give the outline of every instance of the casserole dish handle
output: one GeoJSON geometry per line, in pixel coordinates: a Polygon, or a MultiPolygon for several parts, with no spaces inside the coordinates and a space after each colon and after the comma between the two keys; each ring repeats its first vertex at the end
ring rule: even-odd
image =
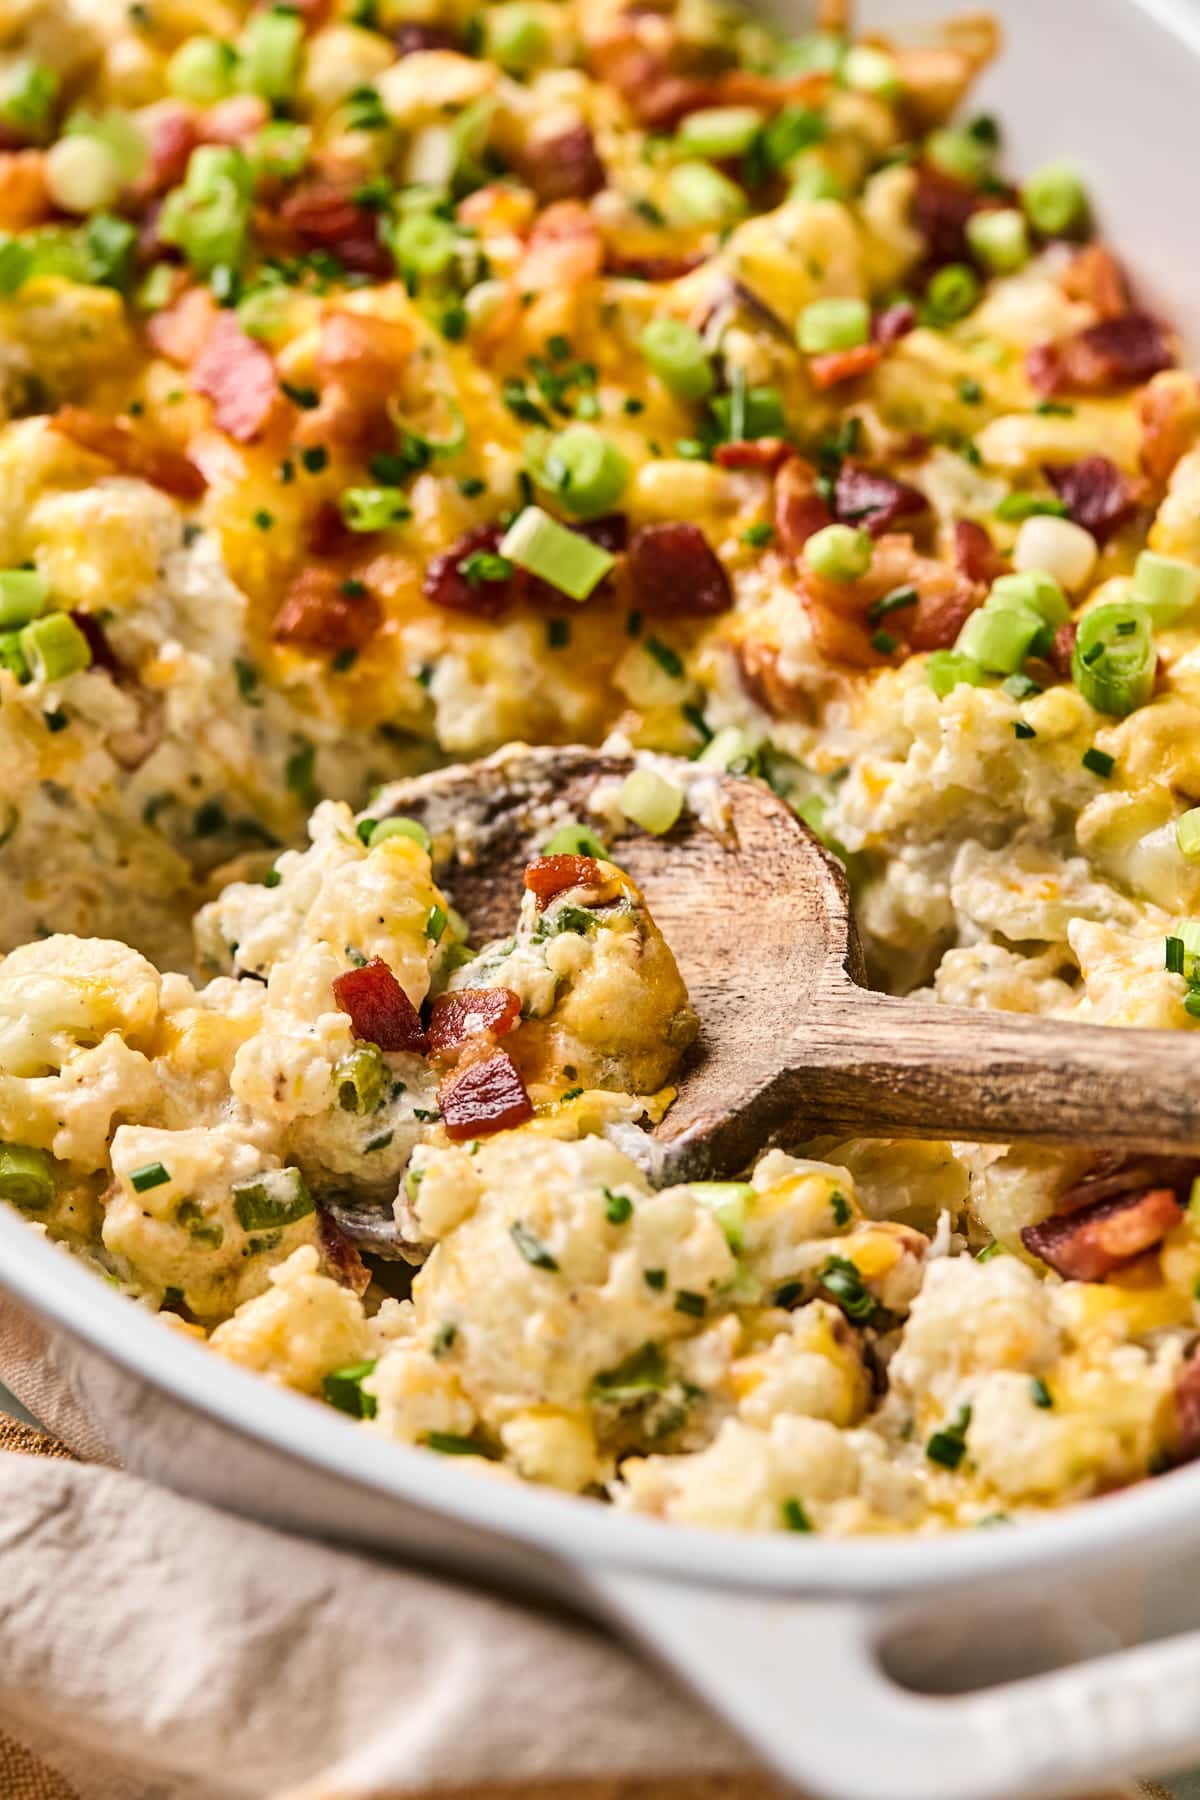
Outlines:
{"type": "Polygon", "coordinates": [[[1123,1777],[1175,1770],[1200,1755],[1200,1631],[1163,1639],[1014,1682],[961,1694],[930,1695],[903,1688],[885,1671],[879,1645],[892,1615],[878,1601],[811,1598],[696,1585],[630,1572],[606,1570],[593,1574],[594,1592],[609,1616],[667,1663],[775,1769],[811,1800],[1049,1800],[1109,1787],[1123,1777]]]}

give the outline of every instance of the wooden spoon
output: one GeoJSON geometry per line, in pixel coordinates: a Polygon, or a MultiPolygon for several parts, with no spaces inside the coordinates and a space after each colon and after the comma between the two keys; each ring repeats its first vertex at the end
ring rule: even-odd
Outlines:
{"type": "MultiPolygon", "coordinates": [[[[701,1039],[646,1160],[656,1183],[732,1175],[769,1144],[798,1145],[818,1134],[998,1141],[1029,1140],[1137,1152],[1200,1151],[1200,1039],[1188,1033],[1103,1027],[998,1011],[949,1007],[869,992],[842,869],[784,802],[757,780],[713,774],[712,795],[727,820],[721,832],[706,827],[689,808],[663,838],[635,831],[612,842],[612,858],[636,880],[675,954],[701,1024],[701,1039]]],[[[371,814],[419,817],[435,838],[435,873],[478,941],[510,933],[525,864],[565,818],[602,825],[589,806],[595,788],[623,781],[635,762],[589,749],[514,746],[483,762],[452,767],[386,788],[371,814]]],[[[680,786],[696,782],[697,764],[679,763],[680,786]]]]}

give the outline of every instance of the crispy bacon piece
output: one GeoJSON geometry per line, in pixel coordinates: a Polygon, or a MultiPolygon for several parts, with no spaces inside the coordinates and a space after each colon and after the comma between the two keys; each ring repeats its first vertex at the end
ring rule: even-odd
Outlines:
{"type": "Polygon", "coordinates": [[[348,1239],[330,1215],[319,1206],[316,1210],[316,1225],[319,1250],[326,1269],[340,1284],[361,1296],[370,1284],[371,1274],[354,1244],[348,1239]]]}
{"type": "Polygon", "coordinates": [[[872,322],[872,336],[875,342],[886,348],[897,342],[913,330],[917,321],[916,307],[910,302],[899,302],[874,316],[872,322]]]}
{"type": "Polygon", "coordinates": [[[213,420],[217,427],[239,442],[248,443],[258,440],[286,407],[274,362],[266,348],[243,331],[234,312],[221,310],[216,317],[192,369],[192,386],[213,402],[213,420]]]}
{"type": "Polygon", "coordinates": [[[428,1040],[418,1012],[386,963],[377,956],[362,967],[349,970],[335,977],[332,984],[334,996],[339,1008],[349,1015],[354,1036],[387,1052],[408,1051],[424,1054],[428,1048],[428,1040]]]}
{"type": "Polygon", "coordinates": [[[505,987],[461,990],[440,995],[432,1006],[429,1032],[430,1048],[432,1055],[445,1057],[458,1051],[470,1040],[486,1035],[494,1039],[510,1033],[520,1022],[521,1000],[519,995],[505,987]]]}
{"type": "Polygon", "coordinates": [[[496,553],[504,532],[495,524],[484,524],[464,534],[448,551],[429,562],[421,589],[426,599],[441,607],[486,618],[497,618],[514,598],[514,581],[509,575],[500,579],[470,581],[461,566],[473,555],[480,553],[496,553]]]}
{"type": "Polygon", "coordinates": [[[46,222],[53,216],[53,207],[46,187],[44,151],[33,149],[0,152],[0,229],[7,231],[20,231],[46,222]]]}
{"type": "Polygon", "coordinates": [[[1112,461],[1102,455],[1092,455],[1066,465],[1049,466],[1044,471],[1048,480],[1067,507],[1070,518],[1092,534],[1099,544],[1103,544],[1120,523],[1135,509],[1135,497],[1128,481],[1112,461]]]}
{"type": "Polygon", "coordinates": [[[882,347],[878,342],[861,345],[851,349],[823,353],[808,357],[808,372],[814,386],[822,392],[845,381],[859,378],[873,371],[882,360],[882,347]]]}
{"type": "Polygon", "coordinates": [[[525,887],[535,895],[539,912],[543,910],[561,893],[573,888],[601,888],[607,885],[609,879],[595,858],[571,854],[558,854],[534,858],[527,866],[523,878],[525,887]]]}
{"type": "Polygon", "coordinates": [[[1179,1196],[1188,1195],[1194,1178],[1200,1173],[1200,1162],[1190,1157],[1153,1156],[1139,1159],[1114,1152],[1104,1156],[1058,1197],[1054,1216],[1079,1212],[1101,1200],[1137,1194],[1153,1187],[1170,1187],[1179,1196]]]}
{"type": "Polygon", "coordinates": [[[699,527],[688,522],[647,524],[636,531],[629,545],[627,570],[633,605],[650,617],[679,616],[710,617],[729,610],[734,602],[729,576],[699,527]]]}
{"type": "Polygon", "coordinates": [[[139,122],[148,150],[146,165],[135,186],[135,192],[139,198],[163,194],[183,180],[192,151],[202,141],[196,110],[177,101],[166,101],[142,110],[139,122]]]}
{"type": "Polygon", "coordinates": [[[533,1109],[522,1078],[506,1051],[499,1047],[484,1059],[470,1062],[442,1080],[439,1089],[439,1103],[447,1135],[453,1141],[463,1141],[517,1126],[532,1117],[533,1109]]]}
{"type": "Polygon", "coordinates": [[[307,251],[322,250],[335,257],[347,270],[384,280],[393,274],[392,256],[379,237],[379,213],[355,203],[352,190],[337,182],[315,179],[300,185],[285,199],[278,214],[282,225],[307,251]]]}
{"type": "Polygon", "coordinates": [[[1193,1460],[1200,1455],[1200,1353],[1194,1349],[1177,1374],[1174,1389],[1174,1418],[1176,1459],[1181,1462],[1193,1460]]]}
{"type": "Polygon", "coordinates": [[[1181,457],[1193,447],[1200,432],[1200,384],[1192,372],[1172,371],[1156,376],[1138,395],[1136,405],[1141,428],[1140,464],[1143,470],[1154,481],[1165,482],[1181,457]]]}
{"type": "Polygon", "coordinates": [[[794,452],[786,440],[773,436],[749,440],[740,440],[719,445],[714,452],[714,459],[717,465],[724,468],[745,469],[760,469],[775,474],[794,452]]]}
{"type": "Polygon", "coordinates": [[[72,610],[69,615],[87,642],[93,667],[103,669],[115,678],[123,672],[122,667],[111,646],[101,621],[93,614],[80,610],[72,610]]]}
{"type": "Polygon", "coordinates": [[[1131,299],[1129,287],[1119,263],[1109,248],[1101,243],[1091,243],[1079,249],[1059,278],[1059,286],[1068,297],[1091,305],[1102,319],[1119,317],[1130,311],[1131,299]]]}
{"type": "Polygon", "coordinates": [[[378,629],[384,615],[378,599],[370,593],[346,595],[341,575],[329,568],[311,567],[304,569],[291,584],[272,622],[273,641],[302,649],[331,653],[350,649],[361,650],[378,629]]]}
{"type": "MultiPolygon", "coordinates": [[[[623,512],[605,515],[586,521],[578,521],[570,527],[579,534],[616,557],[627,549],[629,536],[627,516],[623,512]]],[[[556,590],[550,589],[556,599],[562,598],[556,590]]]]}
{"type": "Polygon", "coordinates": [[[581,286],[599,274],[604,264],[604,244],[597,222],[586,206],[577,200],[566,199],[551,204],[536,220],[517,273],[516,282],[519,291],[540,293],[562,287],[569,288],[581,286]]]}
{"type": "Polygon", "coordinates": [[[1072,675],[1074,649],[1078,630],[1077,622],[1069,619],[1056,629],[1053,640],[1047,659],[1055,673],[1065,680],[1069,680],[1072,675]]]}
{"type": "Polygon", "coordinates": [[[829,661],[853,667],[875,667],[888,658],[872,641],[875,628],[869,619],[870,607],[896,589],[913,586],[918,596],[913,606],[890,611],[882,623],[886,632],[914,653],[953,645],[966,618],[980,603],[981,591],[966,578],[939,561],[917,554],[908,535],[890,534],[879,538],[869,573],[853,584],[826,581],[802,564],[799,573],[799,592],[808,616],[816,649],[829,661]]]}
{"type": "Polygon", "coordinates": [[[817,488],[817,471],[813,466],[798,456],[793,455],[781,466],[776,475],[774,489],[774,519],[776,540],[780,548],[790,556],[798,555],[809,537],[832,522],[831,510],[817,488]]]}
{"type": "Polygon", "coordinates": [[[1133,1194],[1116,1194],[1065,1214],[1057,1214],[1020,1232],[1025,1247],[1065,1278],[1090,1282],[1101,1279],[1156,1245],[1183,1217],[1180,1202],[1170,1187],[1160,1187],[1133,1194]]]}
{"type": "Polygon", "coordinates": [[[228,146],[243,145],[268,123],[271,116],[269,104],[259,96],[251,94],[237,94],[219,102],[205,110],[200,117],[199,126],[202,142],[228,146]]]}
{"type": "Polygon", "coordinates": [[[321,502],[309,521],[306,533],[306,546],[313,555],[324,558],[330,558],[347,555],[371,541],[371,534],[354,533],[346,524],[336,503],[330,499],[321,502]]]}
{"type": "Polygon", "coordinates": [[[50,427],[83,448],[112,462],[124,473],[142,479],[181,500],[194,502],[204,493],[207,483],[199,468],[180,452],[148,442],[138,434],[127,420],[107,417],[77,406],[63,406],[49,418],[50,427]]]}
{"type": "Polygon", "coordinates": [[[185,291],[168,306],[150,316],[145,328],[148,340],[156,353],[179,367],[187,367],[198,357],[212,328],[217,309],[208,287],[192,287],[185,291]]]}
{"type": "Polygon", "coordinates": [[[834,511],[839,521],[860,526],[876,537],[890,530],[901,520],[919,516],[928,510],[928,499],[918,488],[845,460],[839,469],[834,492],[834,511]]]}
{"type": "Polygon", "coordinates": [[[449,25],[411,21],[402,23],[393,31],[392,38],[398,58],[420,52],[438,50],[458,51],[461,46],[457,32],[449,25]]]}
{"type": "Polygon", "coordinates": [[[956,567],[971,582],[988,586],[1008,570],[1007,561],[994,544],[986,528],[975,521],[959,519],[954,526],[954,554],[956,567]]]}
{"type": "Polygon", "coordinates": [[[543,205],[565,200],[586,200],[602,190],[607,184],[607,173],[598,152],[590,126],[581,121],[549,134],[543,133],[533,136],[524,144],[517,157],[518,172],[543,205]]]}
{"type": "Polygon", "coordinates": [[[647,281],[651,283],[673,281],[681,278],[699,266],[706,259],[702,253],[680,256],[626,257],[609,248],[606,254],[605,269],[608,274],[647,281]]]}
{"type": "Polygon", "coordinates": [[[925,264],[931,270],[950,263],[971,260],[965,233],[967,221],[980,206],[980,195],[976,188],[928,163],[918,166],[913,205],[914,222],[925,243],[925,264]]]}
{"type": "Polygon", "coordinates": [[[1158,321],[1146,313],[1129,312],[1115,318],[1105,319],[1069,337],[1033,347],[1026,357],[1026,374],[1032,386],[1046,397],[1062,393],[1107,393],[1144,382],[1157,373],[1174,365],[1175,354],[1165,331],[1158,321]]]}
{"type": "Polygon", "coordinates": [[[819,73],[781,79],[738,68],[703,75],[677,71],[664,49],[642,41],[634,28],[626,27],[589,48],[591,71],[621,94],[640,123],[654,130],[671,130],[690,112],[703,108],[736,105],[758,106],[768,110],[776,110],[790,100],[808,101],[824,92],[829,78],[819,73]]]}

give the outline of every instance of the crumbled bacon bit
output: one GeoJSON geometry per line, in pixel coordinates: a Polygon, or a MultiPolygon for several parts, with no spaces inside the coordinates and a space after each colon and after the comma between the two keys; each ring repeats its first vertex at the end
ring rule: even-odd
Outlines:
{"type": "Polygon", "coordinates": [[[899,341],[915,328],[917,320],[916,307],[910,302],[899,302],[875,315],[872,321],[872,337],[875,342],[886,348],[899,341]]]}
{"type": "Polygon", "coordinates": [[[19,231],[47,222],[54,214],[46,185],[44,152],[36,149],[0,152],[0,230],[19,231]]]}
{"type": "Polygon", "coordinates": [[[113,650],[100,620],[93,614],[80,610],[72,610],[69,615],[87,642],[93,667],[102,669],[114,677],[123,673],[121,665],[113,650]]]}
{"type": "Polygon", "coordinates": [[[1074,650],[1078,629],[1077,621],[1067,620],[1056,629],[1053,640],[1047,659],[1051,667],[1061,678],[1069,680],[1072,675],[1074,650]]]}
{"type": "Polygon", "coordinates": [[[1156,377],[1138,394],[1136,405],[1141,428],[1140,464],[1143,470],[1154,481],[1165,482],[1180,459],[1195,443],[1200,431],[1200,384],[1194,374],[1171,370],[1156,377]]]}
{"type": "Polygon", "coordinates": [[[705,260],[702,253],[683,256],[665,256],[635,257],[625,256],[609,248],[606,254],[605,271],[611,275],[643,280],[650,283],[674,281],[691,272],[705,260]]]}
{"type": "Polygon", "coordinates": [[[782,438],[765,437],[751,440],[739,440],[718,445],[714,453],[714,460],[719,467],[738,469],[761,469],[773,474],[793,455],[792,447],[782,438]]]}
{"type": "Polygon", "coordinates": [[[882,349],[880,343],[869,343],[850,349],[824,353],[808,357],[808,372],[813,385],[821,392],[846,381],[861,377],[873,371],[881,361],[882,349]]]}
{"type": "Polygon", "coordinates": [[[459,1142],[517,1126],[532,1117],[533,1109],[522,1078],[507,1052],[499,1047],[489,1056],[470,1063],[444,1078],[439,1087],[439,1104],[447,1136],[453,1141],[459,1142]]]}
{"type": "Polygon", "coordinates": [[[525,887],[535,895],[539,911],[543,910],[561,893],[577,887],[598,889],[606,886],[610,878],[606,875],[597,860],[588,856],[569,854],[558,854],[534,858],[527,866],[523,878],[525,887]]]}
{"type": "Polygon", "coordinates": [[[354,1035],[361,1040],[373,1043],[386,1052],[409,1051],[424,1054],[428,1048],[428,1040],[418,1012],[386,963],[377,956],[362,967],[351,969],[335,977],[332,984],[335,999],[340,1009],[348,1014],[354,1035]]]}
{"type": "Polygon", "coordinates": [[[562,200],[586,200],[602,190],[608,181],[606,171],[598,152],[591,128],[582,120],[552,133],[540,133],[529,138],[520,151],[517,160],[518,172],[543,205],[562,200]]]}
{"type": "Polygon", "coordinates": [[[928,499],[918,488],[845,460],[838,473],[834,493],[834,509],[837,520],[863,527],[873,536],[879,536],[893,528],[900,520],[918,516],[928,511],[928,499]]]}
{"type": "Polygon", "coordinates": [[[282,203],[279,214],[281,224],[307,250],[323,250],[335,257],[347,270],[383,280],[394,274],[392,256],[379,237],[379,213],[355,203],[352,189],[334,181],[312,180],[294,190],[282,203]]]}
{"type": "Polygon", "coordinates": [[[1046,477],[1068,509],[1069,518],[1092,534],[1099,544],[1103,544],[1114,529],[1128,517],[1135,507],[1135,496],[1128,481],[1112,461],[1103,455],[1091,455],[1070,464],[1045,468],[1046,477]]]}
{"type": "Polygon", "coordinates": [[[200,353],[213,325],[216,309],[210,290],[206,287],[190,287],[177,297],[171,304],[150,316],[145,327],[148,340],[156,353],[179,367],[188,367],[200,353]]]}
{"type": "Polygon", "coordinates": [[[168,101],[144,109],[140,116],[139,125],[148,146],[146,166],[136,184],[135,191],[139,198],[162,194],[183,180],[192,151],[201,141],[197,115],[193,109],[179,102],[168,101]]]}
{"type": "Polygon", "coordinates": [[[965,233],[967,221],[980,206],[980,195],[976,188],[927,163],[918,166],[913,203],[914,222],[925,243],[925,263],[931,270],[947,264],[971,260],[965,233]]]}
{"type": "Polygon", "coordinates": [[[802,458],[792,455],[777,471],[774,487],[774,520],[776,541],[781,549],[790,556],[797,556],[810,536],[832,522],[831,510],[817,488],[817,470],[802,458]]]}
{"type": "Polygon", "coordinates": [[[199,468],[187,457],[175,450],[148,442],[138,434],[127,420],[107,417],[80,407],[63,406],[49,418],[51,428],[80,446],[114,463],[123,473],[140,478],[181,500],[196,500],[204,493],[207,483],[199,468]]]}
{"type": "Polygon", "coordinates": [[[471,556],[481,553],[496,554],[503,535],[502,529],[497,524],[484,524],[466,533],[446,552],[432,560],[427,567],[422,590],[426,599],[441,607],[486,618],[496,618],[504,611],[515,595],[512,577],[490,580],[469,580],[461,567],[471,556]]]}
{"type": "Polygon", "coordinates": [[[1066,1214],[1057,1214],[1021,1231],[1024,1246],[1067,1279],[1096,1282],[1157,1245],[1182,1217],[1182,1206],[1170,1187],[1159,1187],[1136,1194],[1117,1194],[1066,1214]]]}
{"type": "Polygon", "coordinates": [[[971,581],[988,587],[1008,569],[1007,561],[995,545],[985,527],[973,520],[958,520],[954,526],[954,555],[956,568],[971,581]]]}
{"type": "Polygon", "coordinates": [[[258,95],[236,94],[202,111],[198,122],[202,142],[228,146],[243,145],[269,122],[271,115],[269,104],[258,95]]]}
{"type": "Polygon", "coordinates": [[[949,647],[955,641],[965,619],[979,604],[981,595],[976,585],[938,560],[919,555],[906,534],[886,534],[878,540],[870,571],[854,584],[825,581],[801,563],[798,587],[808,617],[815,647],[826,660],[852,667],[875,667],[888,658],[873,641],[874,630],[869,619],[870,608],[888,594],[907,586],[917,590],[914,605],[889,612],[882,624],[887,633],[913,652],[949,647]]]}
{"type": "Polygon", "coordinates": [[[459,51],[460,42],[457,32],[449,25],[411,21],[402,23],[392,32],[392,40],[399,58],[415,53],[436,50],[459,51]]]}
{"type": "Polygon", "coordinates": [[[318,1205],[316,1212],[316,1225],[318,1245],[325,1268],[336,1281],[361,1297],[370,1284],[371,1274],[354,1244],[347,1238],[330,1214],[318,1205]]]}
{"type": "Polygon", "coordinates": [[[1166,333],[1158,321],[1145,313],[1132,312],[1101,321],[1067,338],[1035,346],[1026,357],[1026,374],[1032,386],[1045,396],[1067,393],[1106,393],[1143,382],[1155,374],[1174,365],[1175,355],[1166,333]]]}
{"type": "Polygon", "coordinates": [[[347,595],[342,577],[330,568],[307,567],[294,579],[272,622],[273,641],[303,649],[331,653],[350,649],[361,650],[382,624],[383,612],[377,597],[369,593],[347,595]]]}
{"type": "Polygon", "coordinates": [[[306,533],[306,546],[313,555],[323,558],[330,558],[347,555],[371,541],[371,534],[355,533],[347,526],[336,503],[330,499],[321,502],[309,521],[306,533]]]}
{"type": "Polygon", "coordinates": [[[440,995],[432,1006],[429,1034],[431,1054],[445,1056],[460,1050],[468,1040],[486,1035],[496,1039],[512,1031],[521,1021],[521,1000],[518,994],[506,988],[461,989],[440,995]]]}
{"type": "Polygon", "coordinates": [[[519,293],[539,293],[582,286],[599,274],[604,264],[605,247],[598,223],[589,209],[579,200],[566,199],[549,205],[535,222],[515,278],[519,293]]]}
{"type": "Polygon", "coordinates": [[[1079,249],[1059,278],[1059,286],[1066,296],[1092,306],[1101,318],[1115,318],[1127,313],[1131,304],[1130,290],[1122,269],[1110,249],[1101,243],[1091,243],[1079,249]]]}
{"type": "Polygon", "coordinates": [[[220,311],[214,321],[191,371],[192,387],[213,401],[213,420],[217,427],[239,442],[248,443],[261,437],[285,406],[274,361],[264,346],[243,332],[234,312],[220,311]]]}
{"type": "Polygon", "coordinates": [[[649,524],[636,531],[629,544],[627,569],[633,606],[652,617],[675,616],[709,617],[729,610],[734,602],[728,575],[700,528],[687,522],[649,524]]]}
{"type": "MultiPolygon", "coordinates": [[[[605,514],[592,520],[575,522],[571,528],[594,544],[615,556],[624,552],[627,548],[629,536],[627,516],[623,513],[605,514]]],[[[557,590],[549,590],[558,598],[557,590]]]]}

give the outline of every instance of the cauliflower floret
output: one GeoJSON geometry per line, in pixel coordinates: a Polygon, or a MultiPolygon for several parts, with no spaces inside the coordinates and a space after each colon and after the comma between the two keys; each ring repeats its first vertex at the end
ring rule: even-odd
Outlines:
{"type": "Polygon", "coordinates": [[[859,1345],[839,1310],[823,1301],[814,1301],[792,1313],[788,1330],[777,1334],[763,1351],[735,1360],[729,1373],[742,1420],[765,1431],[781,1413],[826,1419],[842,1428],[857,1423],[867,1408],[871,1396],[870,1382],[862,1363],[859,1345]]]}
{"type": "Polygon", "coordinates": [[[651,1513],[670,1522],[718,1529],[767,1530],[808,1525],[820,1528],[833,1504],[855,1495],[859,1477],[858,1461],[849,1436],[824,1420],[780,1414],[765,1432],[733,1420],[725,1421],[710,1446],[689,1456],[654,1456],[626,1461],[612,1497],[626,1509],[651,1513]]]}
{"type": "Polygon", "coordinates": [[[892,1395],[915,1405],[922,1413],[932,1407],[945,1410],[955,1403],[965,1381],[978,1373],[1008,1369],[1033,1375],[1049,1367],[1060,1352],[1061,1338],[1049,1292],[1028,1267],[1005,1254],[982,1263],[967,1257],[944,1257],[930,1263],[888,1370],[892,1395]]]}
{"type": "Polygon", "coordinates": [[[314,1396],[320,1392],[325,1376],[338,1368],[355,1365],[369,1356],[372,1336],[358,1296],[319,1271],[319,1255],[313,1246],[302,1246],[270,1272],[268,1290],[247,1301],[211,1335],[210,1346],[236,1364],[263,1373],[277,1383],[314,1396]]]}

